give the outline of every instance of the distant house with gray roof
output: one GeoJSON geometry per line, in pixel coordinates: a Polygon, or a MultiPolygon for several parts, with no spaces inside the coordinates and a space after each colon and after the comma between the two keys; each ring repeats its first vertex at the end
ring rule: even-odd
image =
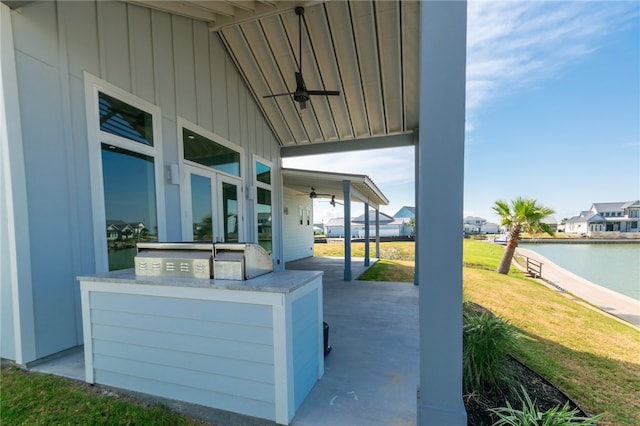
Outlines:
{"type": "Polygon", "coordinates": [[[393,216],[394,220],[394,224],[398,227],[399,236],[406,236],[408,237],[413,236],[414,232],[415,217],[416,215],[415,207],[411,206],[404,206],[393,216]]]}
{"type": "Polygon", "coordinates": [[[499,225],[495,223],[487,222],[487,220],[483,218],[474,216],[468,216],[463,219],[463,229],[466,234],[493,234],[499,232],[499,225]]]}
{"type": "Polygon", "coordinates": [[[415,211],[415,207],[409,206],[403,206],[393,217],[397,219],[400,218],[415,218],[416,213],[415,211]]]}
{"type": "Polygon", "coordinates": [[[107,237],[107,241],[126,240],[137,237],[143,234],[146,228],[143,222],[136,222],[128,223],[121,220],[106,220],[107,237]]]}
{"type": "Polygon", "coordinates": [[[630,233],[640,233],[640,200],[633,200],[635,201],[620,202],[594,203],[588,211],[581,211],[579,215],[568,219],[565,225],[565,233],[570,234],[578,234],[590,237],[610,237],[625,236],[630,233]]]}
{"type": "Polygon", "coordinates": [[[556,218],[552,216],[545,216],[539,221],[549,226],[552,231],[555,232],[558,230],[558,222],[556,218]]]}
{"type": "MultiPolygon", "coordinates": [[[[410,236],[412,229],[408,224],[408,220],[398,219],[381,212],[379,214],[379,235],[382,237],[391,237],[410,236]]],[[[344,225],[344,218],[340,217],[331,219],[325,223],[326,236],[329,238],[344,238],[345,234],[344,225]]],[[[365,230],[365,219],[364,214],[351,219],[351,238],[364,238],[365,230]]],[[[370,237],[374,238],[375,233],[376,219],[374,210],[370,210],[369,215],[369,221],[370,237]]]]}

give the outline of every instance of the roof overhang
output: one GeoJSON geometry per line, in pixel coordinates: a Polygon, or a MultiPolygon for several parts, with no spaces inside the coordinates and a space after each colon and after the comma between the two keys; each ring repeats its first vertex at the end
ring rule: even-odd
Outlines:
{"type": "Polygon", "coordinates": [[[11,8],[17,9],[28,4],[36,0],[32,0],[26,1],[12,0],[2,0],[2,2],[11,8]]]}
{"type": "Polygon", "coordinates": [[[284,168],[282,169],[283,181],[283,185],[294,190],[307,195],[313,190],[318,194],[318,198],[330,198],[334,195],[337,200],[344,200],[344,188],[345,182],[350,185],[351,201],[368,203],[373,208],[377,209],[382,205],[388,205],[389,201],[382,192],[368,176],[364,175],[338,173],[284,168]]]}
{"type": "MultiPolygon", "coordinates": [[[[122,0],[130,3],[206,22],[210,30],[217,33],[266,119],[281,147],[291,147],[350,141],[349,150],[394,147],[413,143],[415,130],[419,127],[420,1],[282,1],[278,0],[238,1],[197,1],[122,0]],[[338,90],[339,96],[312,96],[304,109],[289,96],[264,98],[265,95],[294,92],[296,84],[294,75],[300,63],[299,52],[300,40],[302,52],[302,72],[307,90],[338,90]],[[305,7],[301,41],[299,35],[298,17],[294,11],[297,6],[305,7]]],[[[287,148],[286,156],[294,155],[287,148]]],[[[296,155],[308,155],[302,151],[296,155]]]]}

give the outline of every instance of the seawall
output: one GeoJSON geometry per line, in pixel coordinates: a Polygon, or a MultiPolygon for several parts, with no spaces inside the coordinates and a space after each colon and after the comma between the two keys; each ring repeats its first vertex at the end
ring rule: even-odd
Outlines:
{"type": "Polygon", "coordinates": [[[640,301],[607,288],[592,282],[565,269],[556,264],[549,259],[538,253],[519,246],[517,249],[519,255],[533,259],[543,264],[541,281],[552,285],[555,289],[564,292],[568,292],[584,300],[606,312],[619,318],[633,325],[637,328],[640,328],[640,301]]]}
{"type": "Polygon", "coordinates": [[[640,244],[640,236],[639,238],[617,239],[589,238],[575,239],[565,238],[561,239],[555,238],[521,238],[518,242],[528,244],[640,244]]]}

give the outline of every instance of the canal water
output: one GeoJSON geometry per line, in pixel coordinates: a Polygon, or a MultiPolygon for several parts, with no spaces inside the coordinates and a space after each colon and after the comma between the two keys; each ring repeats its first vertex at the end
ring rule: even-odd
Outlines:
{"type": "Polygon", "coordinates": [[[592,282],[640,301],[640,244],[532,244],[520,243],[521,247],[537,252],[559,266],[592,282]]]}

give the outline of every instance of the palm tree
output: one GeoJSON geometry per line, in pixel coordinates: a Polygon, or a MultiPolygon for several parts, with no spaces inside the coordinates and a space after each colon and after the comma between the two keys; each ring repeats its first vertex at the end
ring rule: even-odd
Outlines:
{"type": "Polygon", "coordinates": [[[408,226],[411,227],[411,235],[414,236],[415,234],[415,217],[411,217],[407,223],[408,226]]]}
{"type": "Polygon", "coordinates": [[[504,255],[498,268],[498,272],[502,274],[508,274],[512,259],[518,244],[521,232],[534,233],[545,232],[550,235],[554,235],[553,231],[550,226],[540,221],[545,217],[554,213],[553,209],[539,205],[535,199],[525,199],[518,197],[509,204],[504,201],[498,200],[493,207],[494,212],[501,217],[501,225],[507,227],[509,237],[504,255]]]}

